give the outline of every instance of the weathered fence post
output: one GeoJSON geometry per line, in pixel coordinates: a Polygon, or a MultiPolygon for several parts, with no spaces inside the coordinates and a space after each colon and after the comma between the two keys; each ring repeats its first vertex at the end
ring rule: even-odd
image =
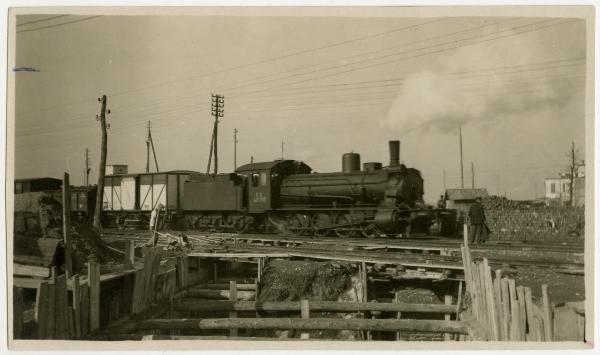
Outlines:
{"type": "Polygon", "coordinates": [[[81,294],[79,274],[73,276],[73,292],[72,297],[73,295],[72,301],[74,317],[74,326],[75,336],[78,340],[82,336],[81,329],[81,294]]]}
{"type": "Polygon", "coordinates": [[[135,245],[133,240],[129,240],[131,241],[126,242],[125,246],[124,261],[124,270],[129,270],[134,269],[135,265],[135,245]]]}
{"type": "MultiPolygon", "coordinates": [[[[447,305],[452,305],[452,296],[450,295],[445,295],[444,299],[444,303],[447,305]]],[[[452,340],[453,334],[449,333],[445,333],[444,336],[444,340],[447,341],[448,341],[452,340]]],[[[450,313],[446,313],[444,316],[444,320],[449,321],[451,320],[451,315],[450,313]]]]}
{"type": "MultiPolygon", "coordinates": [[[[229,297],[230,301],[234,303],[237,302],[237,285],[236,281],[230,281],[229,294],[230,292],[229,297]]],[[[230,331],[230,336],[235,338],[238,334],[238,330],[235,328],[231,328],[230,331]]],[[[229,318],[237,318],[237,312],[233,311],[229,312],[229,318]]]]}
{"type": "MultiPolygon", "coordinates": [[[[301,316],[302,319],[308,319],[310,318],[310,314],[309,301],[307,300],[301,300],[300,302],[301,316]]],[[[302,332],[300,338],[305,340],[310,338],[309,337],[309,333],[307,332],[302,332]]]]}
{"type": "Polygon", "coordinates": [[[95,262],[88,262],[88,275],[89,295],[90,299],[89,304],[90,309],[89,314],[90,324],[89,331],[93,332],[99,329],[100,325],[100,265],[95,262]]]}
{"type": "Polygon", "coordinates": [[[552,326],[552,321],[551,312],[548,294],[548,288],[547,284],[542,284],[542,291],[543,311],[544,327],[545,337],[545,341],[553,341],[552,326]]]}
{"type": "Polygon", "coordinates": [[[38,339],[46,339],[48,335],[47,331],[48,321],[48,308],[50,307],[48,303],[49,301],[49,286],[48,282],[43,282],[39,284],[37,289],[36,300],[35,317],[37,324],[38,335],[38,339]]]}

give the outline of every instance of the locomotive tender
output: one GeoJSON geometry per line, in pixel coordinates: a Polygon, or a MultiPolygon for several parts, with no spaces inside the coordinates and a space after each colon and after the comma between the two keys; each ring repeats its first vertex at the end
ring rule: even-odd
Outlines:
{"type": "Polygon", "coordinates": [[[381,236],[407,236],[413,229],[428,233],[453,232],[453,227],[448,222],[453,220],[452,210],[427,208],[423,201],[423,180],[419,171],[399,163],[399,141],[390,141],[390,164],[383,168],[381,163],[366,163],[360,170],[360,155],[349,152],[342,157],[342,172],[326,173],[311,173],[312,169],[303,162],[292,160],[279,160],[247,164],[237,168],[235,173],[213,175],[207,174],[190,174],[189,180],[185,182],[181,202],[181,210],[174,214],[177,224],[187,229],[228,230],[243,232],[250,228],[259,231],[275,231],[293,235],[304,235],[349,237],[360,235],[369,238],[381,236]]]}

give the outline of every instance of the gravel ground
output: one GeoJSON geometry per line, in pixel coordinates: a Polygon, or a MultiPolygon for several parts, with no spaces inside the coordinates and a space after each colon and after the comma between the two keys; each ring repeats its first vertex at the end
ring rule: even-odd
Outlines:
{"type": "Polygon", "coordinates": [[[513,270],[513,277],[517,285],[526,286],[532,288],[532,295],[536,298],[541,299],[541,284],[548,284],[548,295],[551,303],[556,304],[566,302],[581,301],[585,299],[584,275],[576,275],[566,274],[553,270],[538,268],[521,268],[513,270]]]}

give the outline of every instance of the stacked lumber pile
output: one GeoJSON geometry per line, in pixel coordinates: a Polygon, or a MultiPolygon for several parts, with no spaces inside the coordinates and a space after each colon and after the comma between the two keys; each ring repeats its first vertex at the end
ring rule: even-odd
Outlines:
{"type": "Polygon", "coordinates": [[[577,242],[584,241],[584,209],[559,206],[549,206],[511,200],[502,197],[493,196],[483,199],[483,204],[486,215],[487,224],[491,231],[490,240],[518,240],[544,242],[542,241],[577,242]]]}

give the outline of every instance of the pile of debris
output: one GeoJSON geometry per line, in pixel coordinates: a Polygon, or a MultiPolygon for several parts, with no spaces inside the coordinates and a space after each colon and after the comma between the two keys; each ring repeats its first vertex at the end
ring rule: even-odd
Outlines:
{"type": "MultiPolygon", "coordinates": [[[[14,236],[14,251],[15,260],[22,264],[46,267],[56,266],[60,268],[64,262],[64,253],[62,211],[62,205],[60,201],[60,195],[54,192],[48,193],[29,193],[19,194],[20,201],[29,201],[18,206],[25,206],[15,210],[15,219],[20,218],[23,223],[15,223],[14,236]]],[[[74,273],[85,269],[87,261],[94,261],[104,264],[114,264],[122,262],[122,254],[103,241],[98,231],[90,226],[87,221],[81,221],[73,219],[71,225],[72,253],[73,267],[74,273]]]]}
{"type": "MultiPolygon", "coordinates": [[[[275,301],[298,301],[303,299],[317,301],[345,301],[354,302],[359,299],[361,290],[354,287],[360,284],[353,275],[354,271],[349,264],[332,261],[323,262],[280,260],[271,260],[265,270],[260,285],[260,291],[256,302],[275,301]]],[[[355,338],[355,332],[341,331],[310,331],[310,338],[326,338],[331,339],[338,338],[351,339],[355,338]]],[[[299,337],[300,331],[283,331],[275,333],[280,337],[299,337]]],[[[327,314],[323,313],[318,317],[340,317],[336,313],[327,314]]],[[[346,315],[351,317],[354,315],[346,315]]]]}

